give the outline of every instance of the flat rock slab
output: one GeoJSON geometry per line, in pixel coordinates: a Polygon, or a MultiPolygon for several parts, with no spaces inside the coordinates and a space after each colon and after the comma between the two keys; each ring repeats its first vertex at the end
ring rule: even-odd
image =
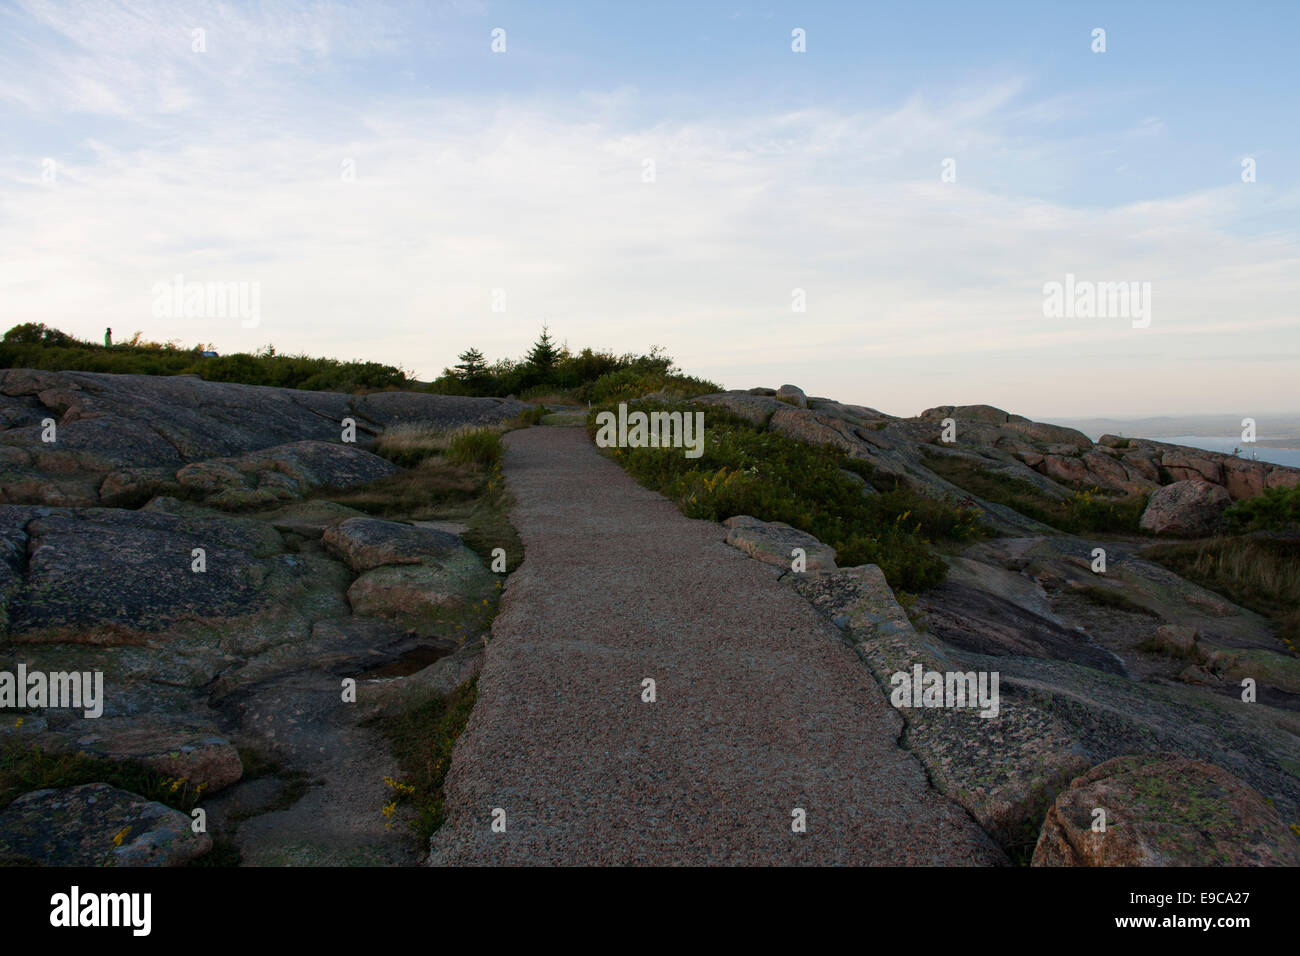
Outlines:
{"type": "MultiPolygon", "coordinates": [[[[115,627],[130,631],[155,631],[185,617],[223,617],[249,613],[266,604],[266,594],[257,586],[266,573],[252,551],[260,542],[244,525],[193,519],[163,513],[106,509],[77,509],[35,518],[26,524],[28,559],[24,585],[14,596],[9,611],[14,632],[115,627]],[[206,572],[193,572],[194,549],[204,550],[206,572]]],[[[278,541],[278,534],[265,528],[278,541]]]]}
{"type": "Polygon", "coordinates": [[[470,531],[470,526],[463,522],[451,520],[428,520],[411,522],[417,527],[430,529],[456,535],[464,535],[470,531]]]}
{"type": "MultiPolygon", "coordinates": [[[[966,808],[983,829],[1017,856],[1036,840],[1047,804],[1058,791],[1090,763],[1059,721],[1036,709],[1000,695],[997,717],[984,718],[974,707],[900,707],[908,749],[925,765],[933,786],[966,808]]],[[[893,687],[894,675],[911,673],[918,664],[926,671],[965,672],[980,669],[959,664],[933,632],[917,632],[876,565],[864,566],[790,576],[786,578],[807,600],[846,629],[849,638],[882,687],[893,687]]],[[[980,592],[970,591],[968,596],[977,600],[980,592]]]]}
{"type": "Polygon", "coordinates": [[[80,721],[75,738],[75,750],[111,760],[140,762],[173,779],[183,780],[192,787],[201,785],[206,793],[215,792],[238,781],[243,773],[242,763],[235,746],[215,729],[172,718],[145,715],[136,717],[111,717],[80,721]]]}
{"type": "Polygon", "coordinates": [[[464,549],[459,537],[449,532],[367,517],[354,517],[325,529],[321,540],[325,548],[345,561],[354,571],[363,572],[385,565],[420,564],[457,553],[464,549]]]}
{"type": "Polygon", "coordinates": [[[176,472],[176,481],[190,493],[203,495],[206,502],[214,506],[234,510],[262,507],[299,496],[318,487],[345,488],[374,481],[398,472],[397,466],[377,455],[351,445],[319,441],[300,441],[244,454],[237,457],[212,459],[187,465],[176,472]]]}
{"type": "Polygon", "coordinates": [[[795,548],[804,551],[805,570],[835,570],[835,549],[819,541],[816,537],[782,522],[766,522],[747,515],[729,517],[722,524],[728,528],[726,543],[761,561],[791,570],[795,548]]]}
{"type": "Polygon", "coordinates": [[[918,598],[917,606],[925,615],[926,629],[952,648],[995,656],[1023,656],[1062,660],[1117,674],[1125,673],[1123,662],[1112,652],[1098,645],[1086,634],[1064,625],[1052,616],[1041,615],[974,582],[949,579],[918,598]]]}
{"type": "Polygon", "coordinates": [[[719,525],[686,518],[665,498],[646,489],[598,453],[581,430],[535,428],[506,435],[505,473],[517,502],[512,518],[526,548],[526,559],[508,582],[479,679],[478,702],[456,750],[446,788],[446,822],[433,840],[431,863],[448,864],[987,864],[1005,858],[962,809],[929,787],[919,763],[897,745],[902,722],[834,626],[765,567],[726,545],[719,525]],[[656,702],[643,702],[643,680],[656,680],[656,702]],[[807,831],[791,831],[797,809],[807,812],[807,831]],[[505,832],[491,829],[496,808],[505,812],[505,832]]]}
{"type": "Polygon", "coordinates": [[[21,796],[0,814],[0,854],[29,860],[44,866],[181,866],[211,849],[211,836],[192,832],[190,816],[161,804],[99,782],[65,789],[37,790],[21,796]]]}
{"type": "Polygon", "coordinates": [[[266,518],[277,531],[301,535],[305,538],[319,539],[327,528],[351,517],[364,517],[363,512],[322,499],[308,499],[290,503],[266,518]]]}

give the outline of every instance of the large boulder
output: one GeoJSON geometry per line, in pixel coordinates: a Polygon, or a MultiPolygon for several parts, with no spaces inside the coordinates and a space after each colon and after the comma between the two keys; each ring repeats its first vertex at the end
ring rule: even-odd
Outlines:
{"type": "Polygon", "coordinates": [[[1049,809],[1031,863],[1038,866],[1217,866],[1300,865],[1300,843],[1270,804],[1256,791],[1219,766],[1171,754],[1123,756],[1104,762],[1073,781],[1049,809]],[[1093,830],[1097,809],[1105,812],[1105,831],[1093,830]]]}
{"type": "Polygon", "coordinates": [[[782,403],[770,418],[769,427],[772,432],[813,446],[824,445],[834,446],[855,457],[863,457],[868,453],[865,449],[873,446],[864,446],[862,437],[851,423],[824,413],[790,406],[782,403]]]}
{"type": "Polygon", "coordinates": [[[22,795],[0,814],[0,857],[32,862],[44,866],[181,866],[211,849],[212,839],[207,833],[194,833],[189,815],[100,782],[68,788],[39,790],[22,795]]]}
{"type": "Polygon", "coordinates": [[[1267,487],[1267,479],[1270,467],[1264,463],[1229,457],[1223,464],[1226,489],[1234,499],[1246,499],[1263,494],[1267,487]]]}
{"type": "Polygon", "coordinates": [[[1188,536],[1201,536],[1213,533],[1232,498],[1224,487],[1200,479],[1173,482],[1153,492],[1139,522],[1141,528],[1156,534],[1188,536]]]}
{"type": "Polygon", "coordinates": [[[1049,477],[1055,480],[1075,484],[1087,484],[1090,476],[1088,465],[1082,458],[1058,455],[1045,455],[1040,469],[1049,477]]]}
{"type": "Polygon", "coordinates": [[[946,418],[951,418],[955,421],[989,424],[1003,424],[1013,422],[1026,422],[1030,420],[1018,415],[1014,415],[996,407],[985,405],[971,405],[967,406],[938,406],[927,409],[918,417],[923,420],[939,422],[946,418]]]}
{"type": "Polygon", "coordinates": [[[1224,484],[1224,469],[1221,463],[1209,457],[1187,449],[1176,448],[1165,453],[1161,459],[1161,464],[1175,481],[1202,480],[1220,485],[1224,484]]]}
{"type": "Polygon", "coordinates": [[[775,397],[801,408],[808,408],[808,403],[807,397],[803,390],[793,385],[786,384],[777,389],[775,397]]]}
{"type": "Polygon", "coordinates": [[[760,391],[764,394],[736,391],[703,396],[693,399],[695,404],[718,407],[758,425],[765,425],[777,410],[790,407],[775,398],[775,391],[765,389],[760,391]]]}
{"type": "Polygon", "coordinates": [[[436,563],[384,565],[365,572],[349,588],[347,595],[354,613],[383,617],[415,629],[421,629],[446,620],[449,612],[461,612],[487,601],[496,588],[496,580],[472,551],[462,546],[460,550],[441,557],[436,563]]]}

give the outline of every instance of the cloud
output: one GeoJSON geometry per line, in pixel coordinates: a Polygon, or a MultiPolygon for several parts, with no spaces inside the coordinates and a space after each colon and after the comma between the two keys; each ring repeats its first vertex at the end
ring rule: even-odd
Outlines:
{"type": "MultiPolygon", "coordinates": [[[[178,65],[183,54],[148,52],[190,21],[159,6],[138,17],[87,12],[112,40],[86,65],[93,46],[66,10],[39,9],[38,17],[65,42],[84,86],[62,93],[55,110],[90,109],[123,122],[60,156],[57,180],[42,181],[40,151],[9,157],[0,170],[0,243],[9,251],[0,287],[11,321],[42,321],[93,339],[107,326],[157,339],[214,342],[225,352],[274,342],[279,349],[396,362],[429,378],[472,343],[492,357],[520,354],[545,320],[568,343],[637,351],[664,344],[684,367],[737,387],[794,381],[810,391],[904,413],[947,402],[990,402],[1041,414],[1119,414],[1206,407],[1207,367],[1237,406],[1274,405],[1292,378],[1284,363],[1227,357],[1284,355],[1299,348],[1300,254],[1293,233],[1251,236],[1233,228],[1270,186],[1231,186],[1104,208],[1082,208],[1017,193],[1018,172],[1070,154],[1070,142],[1043,136],[1039,124],[1060,110],[1059,100],[1028,104],[1024,78],[996,79],[941,99],[915,94],[889,109],[766,111],[678,119],[660,114],[635,88],[592,92],[588,97],[417,97],[390,91],[369,101],[339,104],[304,91],[278,93],[301,123],[214,122],[194,107],[226,79],[178,65]],[[1095,281],[1149,281],[1155,306],[1151,328],[1137,331],[1125,320],[1048,320],[1042,315],[1043,285],[1069,273],[1095,281]],[[152,317],[150,289],[180,273],[190,280],[260,282],[262,325],[152,317]],[[120,132],[144,116],[169,134],[140,137],[120,132]],[[940,161],[956,155],[958,182],[940,182],[940,161]],[[791,311],[794,289],[806,292],[807,312],[791,311]],[[505,291],[507,312],[490,311],[497,289],[505,291]],[[1008,159],[990,171],[986,156],[1008,159]]],[[[346,11],[302,17],[270,7],[222,31],[262,45],[237,62],[300,65],[394,42],[385,22],[360,23],[346,11]]],[[[54,97],[55,81],[9,88],[15,104],[54,97]]],[[[1294,192],[1273,191],[1271,203],[1294,208],[1294,192]]]]}
{"type": "Polygon", "coordinates": [[[359,7],[336,3],[264,3],[252,8],[183,0],[121,4],[92,0],[59,4],[21,0],[9,13],[14,31],[0,53],[0,99],[37,113],[90,114],[140,122],[182,114],[208,104],[227,105],[230,98],[247,103],[279,93],[274,85],[249,85],[250,81],[312,68],[333,60],[390,54],[403,45],[403,20],[398,7],[359,7]]]}

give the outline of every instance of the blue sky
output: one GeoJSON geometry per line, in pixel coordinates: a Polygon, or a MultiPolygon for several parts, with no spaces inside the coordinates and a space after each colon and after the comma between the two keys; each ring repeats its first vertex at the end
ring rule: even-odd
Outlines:
{"type": "Polygon", "coordinates": [[[447,4],[0,3],[0,295],[8,324],[38,320],[90,338],[139,330],[151,339],[213,342],[222,351],[260,347],[390,361],[430,378],[471,343],[492,357],[521,354],[544,321],[569,344],[639,351],[660,343],[687,369],[735,387],[793,382],[815,393],[911,415],[930,405],[985,402],[1038,417],[1294,411],[1300,337],[1299,3],[447,4]],[[1097,282],[1150,282],[1152,322],[1043,316],[1043,285],[1069,273],[1097,282]],[[195,281],[259,283],[263,308],[255,329],[225,317],[157,318],[150,289],[178,274],[195,281]],[[806,30],[806,53],[791,52],[791,29],[806,30]],[[492,53],[490,32],[506,30],[506,52],[492,53]],[[1256,161],[1256,182],[1242,183],[1243,158],[1256,161]],[[1106,52],[1091,51],[1095,27],[1106,29],[1106,52]],[[792,311],[792,290],[804,289],[807,311],[792,311]],[[943,160],[954,160],[955,181],[940,180],[943,160]],[[193,51],[193,29],[205,30],[205,50],[193,51]]]}

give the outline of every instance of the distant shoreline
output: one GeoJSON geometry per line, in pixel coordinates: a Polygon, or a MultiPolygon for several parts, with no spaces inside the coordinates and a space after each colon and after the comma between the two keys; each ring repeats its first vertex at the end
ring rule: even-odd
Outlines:
{"type": "MultiPolygon", "coordinates": [[[[1230,455],[1237,449],[1237,457],[1248,460],[1253,457],[1260,461],[1300,468],[1300,439],[1261,439],[1249,445],[1242,442],[1239,436],[1233,437],[1194,435],[1183,435],[1155,437],[1148,435],[1126,435],[1125,437],[1185,446],[1230,455]]],[[[1084,432],[1094,441],[1100,438],[1100,433],[1084,432]]]]}

